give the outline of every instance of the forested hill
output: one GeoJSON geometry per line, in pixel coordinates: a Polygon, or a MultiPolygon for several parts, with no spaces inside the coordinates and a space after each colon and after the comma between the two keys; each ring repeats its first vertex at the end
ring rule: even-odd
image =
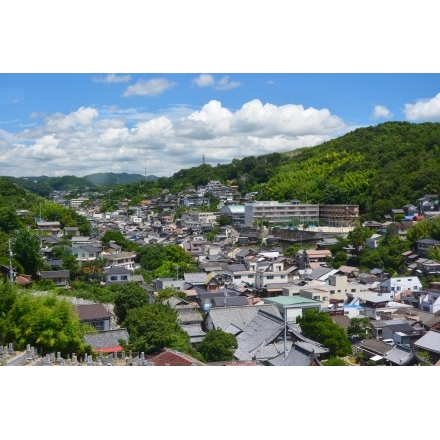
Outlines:
{"type": "Polygon", "coordinates": [[[286,201],[298,199],[303,202],[325,204],[346,203],[359,204],[361,213],[379,218],[393,208],[401,208],[407,204],[416,203],[417,199],[428,193],[433,194],[440,192],[440,123],[428,123],[388,122],[379,125],[357,129],[343,136],[316,146],[297,149],[287,153],[274,153],[257,157],[250,156],[240,160],[234,159],[231,164],[212,167],[206,164],[178,172],[165,182],[171,187],[187,182],[201,184],[213,179],[238,184],[240,192],[259,191],[258,199],[286,201]]]}
{"type": "Polygon", "coordinates": [[[265,185],[260,197],[264,199],[285,200],[296,198],[314,203],[352,203],[359,204],[362,212],[379,216],[393,208],[400,208],[409,203],[415,204],[418,198],[426,194],[437,194],[440,190],[440,123],[426,123],[416,124],[404,122],[389,122],[375,126],[358,129],[343,136],[314,147],[292,152],[283,164],[277,167],[265,185]]]}

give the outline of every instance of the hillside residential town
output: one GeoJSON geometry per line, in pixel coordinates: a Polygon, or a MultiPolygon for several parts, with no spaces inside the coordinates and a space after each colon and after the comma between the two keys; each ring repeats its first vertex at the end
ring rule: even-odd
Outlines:
{"type": "MultiPolygon", "coordinates": [[[[121,200],[118,211],[102,213],[100,204],[87,205],[88,194],[69,200],[67,193],[58,192],[52,195],[54,201],[75,210],[91,223],[91,236],[82,236],[77,227],[62,227],[60,222],[37,218],[35,231],[40,240],[42,256],[51,269],[39,272],[40,278],[66,290],[70,288],[70,274],[52,254],[54,248],[68,240],[68,248],[79,265],[99,260],[105,262],[99,285],[106,286],[135,282],[143,287],[151,304],[162,289],[171,288],[186,297],[172,296],[163,302],[177,312],[179,326],[188,334],[192,346],[197,347],[211,330],[220,330],[235,336],[237,345],[231,361],[204,363],[186,354],[166,347],[154,355],[124,350],[120,341],[128,342],[130,335],[127,328],[121,327],[111,303],[99,303],[66,295],[75,306],[81,322],[91,324],[96,331],[85,336],[85,341],[95,351],[79,358],[74,352],[66,358],[58,352],[42,354],[28,343],[25,351],[16,350],[13,343],[0,347],[0,363],[7,366],[166,366],[240,365],[253,366],[321,366],[329,356],[329,348],[305,335],[297,319],[310,310],[327,314],[335,324],[347,330],[353,318],[369,318],[368,338],[351,338],[352,350],[350,365],[380,365],[385,366],[440,365],[440,282],[430,282],[425,288],[421,282],[426,277],[440,275],[440,262],[429,258],[429,251],[440,247],[440,240],[419,239],[415,250],[402,253],[400,258],[408,276],[391,276],[378,267],[365,274],[357,266],[341,265],[335,268],[329,263],[332,259],[331,246],[354,230],[360,219],[358,205],[316,205],[294,200],[288,203],[254,200],[255,194],[240,198],[235,188],[211,180],[203,188],[174,195],[165,192],[162,197],[142,201],[141,205],[133,205],[130,199],[121,200]],[[189,254],[199,269],[195,272],[183,273],[177,265],[175,277],[157,278],[149,285],[136,270],[140,268],[137,252],[125,250],[113,241],[104,245],[100,239],[107,231],[119,231],[125,239],[143,246],[176,244],[189,254]],[[218,211],[213,212],[197,209],[209,205],[208,192],[219,199],[218,211]],[[298,248],[294,255],[286,255],[285,249],[294,245],[298,248]],[[212,240],[207,239],[206,232],[217,231],[212,240]],[[227,224],[219,227],[220,217],[227,218],[227,224]],[[179,207],[187,208],[178,217],[175,213],[179,207]]],[[[419,221],[439,216],[437,194],[429,194],[413,204],[391,211],[384,222],[366,221],[360,225],[372,231],[361,245],[375,250],[389,231],[401,238],[419,221]]],[[[12,267],[1,267],[5,277],[24,288],[32,281],[30,275],[17,273],[12,267]]],[[[343,249],[347,256],[358,252],[356,247],[348,246],[343,249]]],[[[22,211],[18,215],[31,216],[36,214],[22,211]]]]}

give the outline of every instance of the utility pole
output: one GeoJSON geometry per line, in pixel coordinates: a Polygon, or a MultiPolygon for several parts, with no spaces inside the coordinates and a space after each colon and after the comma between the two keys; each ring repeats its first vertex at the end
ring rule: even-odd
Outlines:
{"type": "Polygon", "coordinates": [[[8,250],[9,268],[9,275],[11,283],[15,282],[14,281],[14,274],[12,266],[12,259],[13,255],[11,245],[11,241],[9,238],[8,243],[8,250]]]}

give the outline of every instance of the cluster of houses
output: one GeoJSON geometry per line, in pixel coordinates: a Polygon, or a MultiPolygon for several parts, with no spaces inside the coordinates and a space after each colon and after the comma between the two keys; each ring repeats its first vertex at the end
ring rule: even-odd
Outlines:
{"type": "MultiPolygon", "coordinates": [[[[184,293],[186,298],[172,297],[166,302],[178,311],[179,323],[189,336],[191,344],[196,347],[210,330],[219,329],[235,335],[238,343],[232,364],[279,366],[284,365],[319,366],[328,355],[328,350],[320,344],[305,337],[295,319],[309,308],[328,313],[337,324],[347,328],[352,318],[369,317],[372,338],[354,343],[353,354],[362,353],[363,361],[386,365],[401,365],[440,364],[440,286],[435,283],[424,289],[418,276],[440,274],[440,264],[428,258],[428,249],[440,246],[439,240],[419,240],[415,251],[402,254],[402,260],[411,270],[412,276],[391,278],[378,269],[362,274],[356,267],[344,266],[334,269],[326,264],[331,255],[328,248],[334,241],[335,232],[307,231],[316,234],[316,249],[300,250],[293,258],[285,256],[275,237],[266,236],[265,245],[261,246],[261,231],[245,226],[246,210],[226,203],[215,213],[192,210],[175,220],[171,209],[176,200],[168,194],[153,206],[150,200],[132,210],[125,201],[123,212],[104,214],[85,212],[92,224],[93,237],[81,237],[77,228],[61,228],[59,223],[39,221],[37,225],[46,259],[53,269],[41,273],[42,279],[51,279],[59,286],[69,286],[69,272],[61,269],[61,261],[50,260],[50,250],[64,237],[70,237],[72,252],[80,263],[105,258],[104,284],[136,282],[142,285],[153,302],[156,293],[168,287],[184,293]],[[136,264],[136,253],[125,252],[113,242],[103,247],[98,237],[107,230],[120,230],[127,239],[146,245],[150,243],[177,243],[193,256],[199,267],[198,273],[176,273],[176,278],[156,279],[152,285],[146,285],[141,277],[133,274],[136,264]],[[223,227],[211,243],[202,234],[218,225],[219,215],[230,215],[232,225],[223,227]],[[419,352],[428,353],[428,361],[419,352]]],[[[197,360],[168,349],[162,353],[163,358],[147,358],[144,353],[125,353],[118,341],[129,339],[128,330],[119,327],[110,304],[81,303],[78,299],[76,305],[81,321],[91,323],[98,332],[87,336],[87,341],[99,355],[99,360],[91,358],[62,360],[56,355],[42,359],[29,348],[26,353],[12,355],[13,349],[6,347],[0,351],[0,358],[7,363],[29,365],[201,365],[197,360]]],[[[389,226],[395,227],[400,234],[415,221],[437,212],[436,197],[427,196],[424,200],[390,215],[403,217],[398,220],[391,218],[384,223],[366,222],[363,226],[373,228],[375,233],[364,245],[375,249],[389,226]]],[[[320,211],[346,227],[358,213],[351,205],[313,210],[319,217],[320,211]]],[[[282,207],[272,202],[265,205],[260,203],[255,211],[269,207],[277,219],[282,207]]],[[[230,194],[220,183],[210,182],[211,192],[215,188],[223,194],[230,194]]],[[[303,205],[295,202],[287,207],[293,210],[302,209],[303,205]]],[[[197,205],[196,198],[204,198],[202,193],[193,195],[192,206],[197,205]]],[[[81,204],[77,203],[77,209],[81,211],[81,204]]],[[[289,232],[299,234],[297,229],[289,232]]]]}

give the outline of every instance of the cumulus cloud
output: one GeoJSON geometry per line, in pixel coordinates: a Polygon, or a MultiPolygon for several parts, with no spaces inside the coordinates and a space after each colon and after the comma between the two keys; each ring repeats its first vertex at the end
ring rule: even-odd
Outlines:
{"type": "Polygon", "coordinates": [[[413,104],[408,103],[404,105],[404,113],[407,120],[412,121],[440,122],[440,92],[434,97],[430,99],[421,100],[413,104]]]}
{"type": "Polygon", "coordinates": [[[373,110],[372,117],[374,119],[387,118],[391,118],[393,115],[390,110],[386,107],[382,105],[376,105],[373,110]]]}
{"type": "Polygon", "coordinates": [[[198,87],[209,87],[218,90],[228,90],[238,87],[242,84],[237,81],[231,81],[228,76],[223,76],[220,80],[216,80],[214,76],[210,74],[202,74],[192,80],[192,83],[198,87]]]}
{"type": "Polygon", "coordinates": [[[205,157],[205,162],[214,166],[220,163],[230,163],[232,159],[293,150],[300,147],[313,146],[340,135],[349,130],[342,120],[327,109],[305,108],[301,105],[290,104],[279,106],[256,99],[243,104],[241,108],[234,110],[224,107],[220,101],[214,100],[208,102],[197,110],[181,108],[172,118],[165,113],[152,115],[133,108],[123,109],[110,106],[101,110],[91,107],[82,107],[70,113],[46,115],[39,125],[16,133],[0,131],[0,175],[23,176],[47,175],[52,176],[71,175],[82,176],[98,172],[122,172],[143,174],[145,165],[149,174],[160,176],[170,176],[182,169],[200,165],[205,157]]]}
{"type": "Polygon", "coordinates": [[[124,97],[137,96],[155,96],[159,95],[163,93],[167,90],[177,85],[176,83],[169,80],[165,78],[154,78],[149,80],[140,80],[135,84],[127,87],[122,96],[124,97]]]}
{"type": "Polygon", "coordinates": [[[100,76],[91,78],[93,82],[100,83],[110,84],[113,83],[124,83],[129,82],[131,81],[131,77],[132,76],[128,75],[107,74],[106,76],[100,76]]]}

